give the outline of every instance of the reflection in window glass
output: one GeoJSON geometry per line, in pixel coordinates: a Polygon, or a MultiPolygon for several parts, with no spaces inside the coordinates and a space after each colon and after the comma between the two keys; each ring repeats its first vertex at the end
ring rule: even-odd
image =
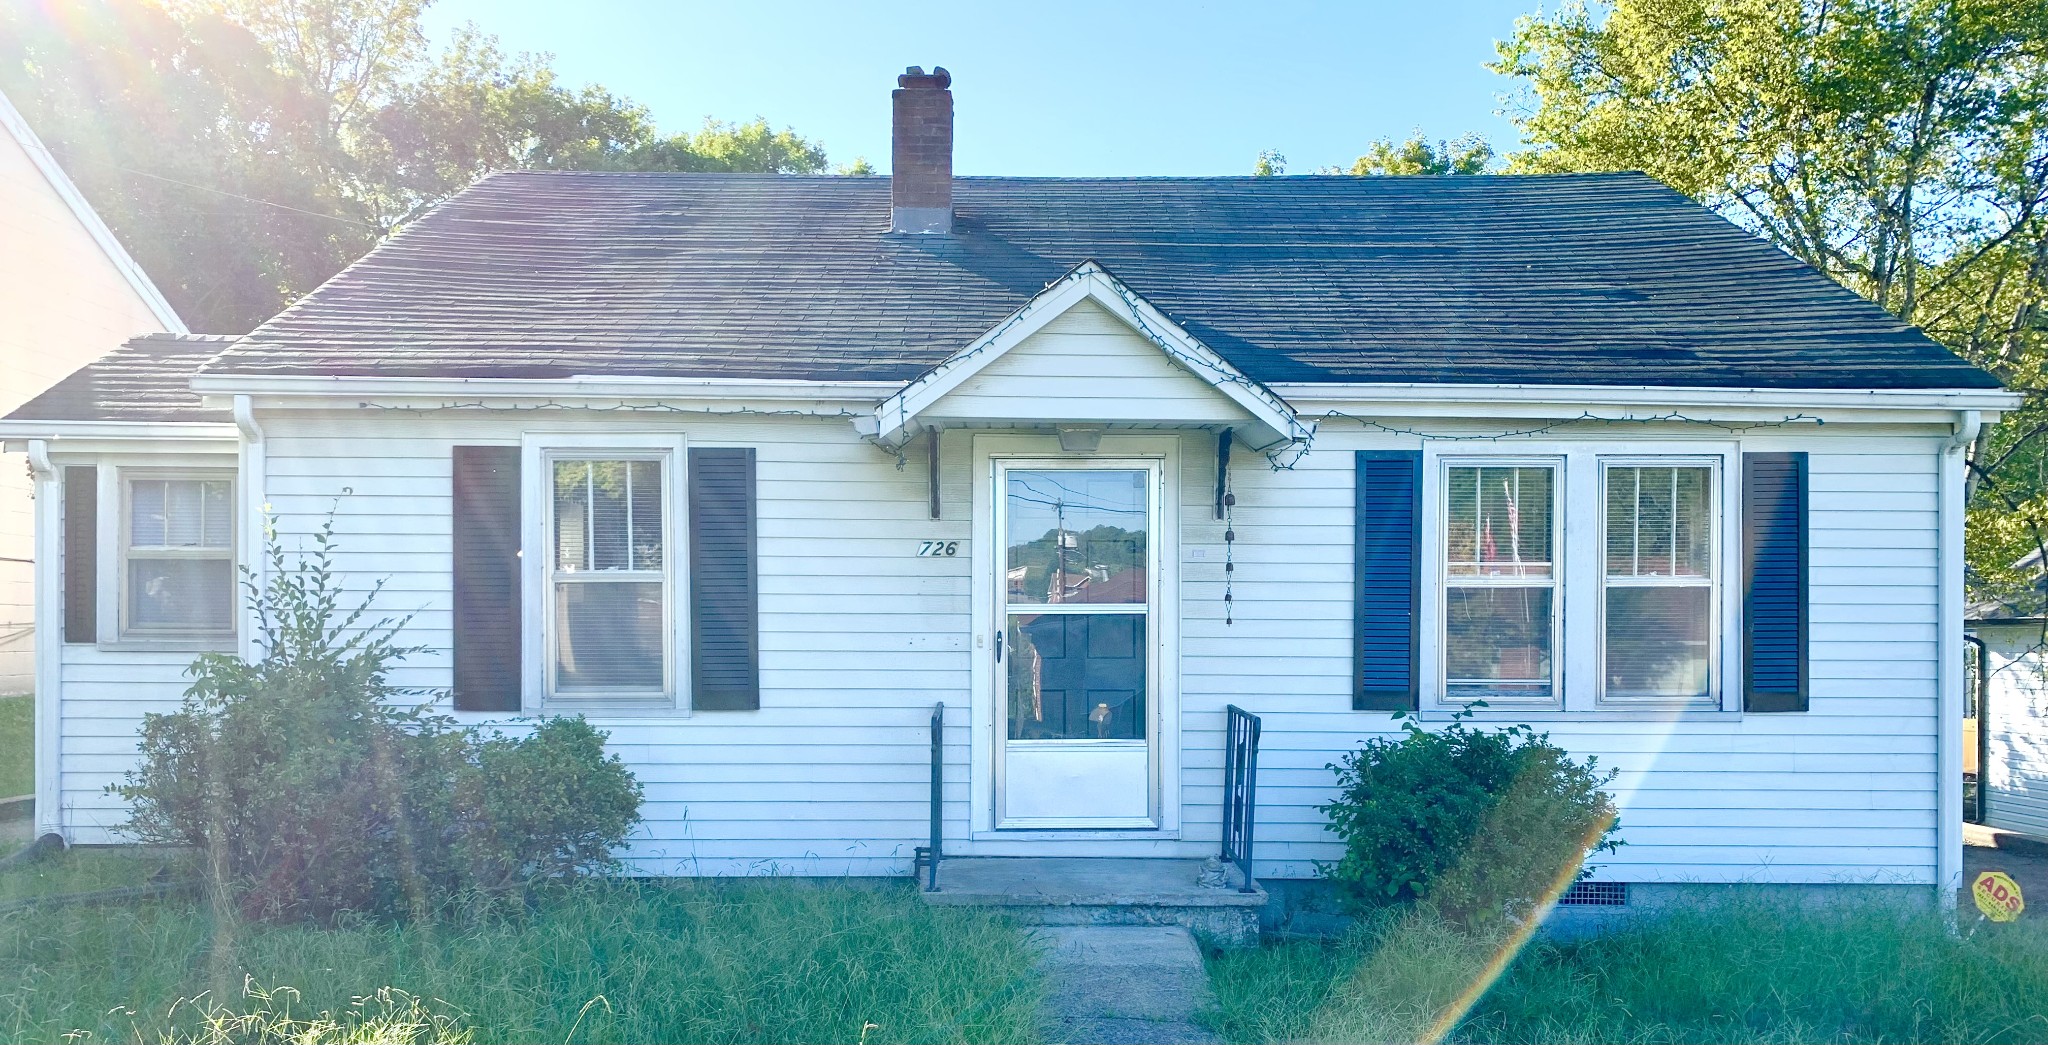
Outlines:
{"type": "Polygon", "coordinates": [[[1708,698],[1714,595],[1712,571],[1713,510],[1713,470],[1705,465],[1643,466],[1608,465],[1604,470],[1605,540],[1604,651],[1603,699],[1628,700],[1698,701],[1708,698]]]}
{"type": "Polygon", "coordinates": [[[559,696],[603,694],[650,695],[660,693],[667,685],[665,511],[663,461],[652,458],[602,459],[557,459],[552,460],[552,611],[554,618],[552,689],[559,696]]]}
{"type": "Polygon", "coordinates": [[[1146,737],[1147,621],[1143,613],[1043,614],[1010,614],[1008,624],[1007,686],[1010,704],[1008,737],[1012,740],[1089,739],[1133,740],[1146,737]]]}
{"type": "Polygon", "coordinates": [[[1555,700],[1556,585],[1556,466],[1543,464],[1459,465],[1444,468],[1445,700],[1459,705],[1477,700],[1544,701],[1555,700]]]}
{"type": "Polygon", "coordinates": [[[1549,577],[1552,572],[1553,521],[1552,517],[1554,469],[1548,466],[1480,467],[1457,466],[1446,470],[1447,571],[1453,576],[1520,577],[1549,577]]]}
{"type": "Polygon", "coordinates": [[[1149,600],[1146,472],[1142,470],[1078,469],[1008,472],[1006,485],[1007,555],[1005,586],[1011,604],[1143,604],[1149,600]]]}
{"type": "Polygon", "coordinates": [[[651,570],[662,568],[663,515],[661,461],[640,459],[632,460],[555,460],[553,470],[556,567],[566,571],[618,570],[651,570]]]}

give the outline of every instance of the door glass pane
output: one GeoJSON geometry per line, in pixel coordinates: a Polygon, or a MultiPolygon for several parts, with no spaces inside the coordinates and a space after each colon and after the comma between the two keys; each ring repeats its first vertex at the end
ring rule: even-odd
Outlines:
{"type": "Polygon", "coordinates": [[[663,685],[663,585],[659,582],[558,581],[556,585],[557,613],[556,689],[560,691],[589,690],[623,690],[658,691],[663,685]]]}
{"type": "Polygon", "coordinates": [[[1451,588],[1446,591],[1446,656],[1447,694],[1452,703],[1491,698],[1520,699],[1548,699],[1552,694],[1552,590],[1547,588],[1451,588]]]}
{"type": "Polygon", "coordinates": [[[1707,694],[1708,657],[1711,616],[1711,587],[1701,586],[1640,586],[1612,587],[1607,590],[1605,612],[1606,696],[1624,698],[1703,699],[1707,694]]]}
{"type": "Polygon", "coordinates": [[[1036,614],[1009,614],[1006,657],[1009,711],[1008,738],[1014,740],[1083,739],[1137,740],[1146,738],[1148,651],[1147,619],[1142,613],[1036,614]]]}
{"type": "Polygon", "coordinates": [[[1148,539],[1147,471],[1122,469],[1035,470],[1006,472],[1007,558],[1005,580],[1008,601],[1013,604],[1143,604],[1150,600],[1147,573],[1148,539]]]}

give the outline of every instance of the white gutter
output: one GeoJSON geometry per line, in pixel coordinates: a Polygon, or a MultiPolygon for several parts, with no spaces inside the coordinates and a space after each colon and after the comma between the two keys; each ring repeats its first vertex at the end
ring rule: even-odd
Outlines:
{"type": "Polygon", "coordinates": [[[235,424],[224,422],[147,422],[0,420],[0,440],[46,440],[52,442],[88,439],[129,439],[152,440],[177,439],[210,439],[233,440],[238,434],[235,424]]]}
{"type": "MultiPolygon", "coordinates": [[[[243,506],[238,545],[243,566],[248,572],[248,582],[258,591],[263,591],[264,581],[267,500],[265,493],[267,470],[267,449],[264,430],[255,418],[251,397],[244,394],[234,396],[232,413],[236,427],[242,437],[238,479],[240,502],[243,506]]],[[[241,614],[241,644],[243,660],[253,662],[260,657],[258,624],[247,611],[241,614]]]]}
{"type": "Polygon", "coordinates": [[[1937,851],[1936,874],[1938,909],[1951,910],[1963,881],[1962,805],[1964,678],[1961,661],[1964,631],[1964,593],[1965,449],[1974,442],[1983,426],[1982,413],[1974,408],[1958,411],[1953,434],[1943,443],[1938,461],[1937,547],[1938,551],[1937,716],[1937,851]]]}
{"type": "Polygon", "coordinates": [[[1997,389],[1832,389],[1716,388],[1661,386],[1411,383],[1274,383],[1267,387],[1307,414],[1311,405],[1409,403],[1457,407],[1472,404],[1506,404],[1657,407],[1706,406],[1789,408],[1916,409],[2006,411],[2020,407],[2023,396],[1997,389]]]}
{"type": "Polygon", "coordinates": [[[34,486],[33,568],[34,608],[34,758],[35,830],[37,837],[50,833],[62,833],[60,740],[61,736],[62,576],[61,547],[63,496],[61,480],[49,457],[46,441],[32,440],[26,448],[34,486]]]}
{"type": "Polygon", "coordinates": [[[190,388],[202,394],[244,394],[268,396],[349,397],[429,397],[450,396],[493,399],[611,398],[622,399],[764,399],[878,402],[902,387],[901,381],[817,381],[762,379],[580,376],[554,379],[513,378],[344,377],[291,375],[273,376],[202,374],[191,379],[190,388]]]}

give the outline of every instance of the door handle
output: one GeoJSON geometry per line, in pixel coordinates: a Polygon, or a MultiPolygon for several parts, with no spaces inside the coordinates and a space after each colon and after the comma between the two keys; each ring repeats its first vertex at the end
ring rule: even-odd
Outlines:
{"type": "Polygon", "coordinates": [[[998,664],[1002,663],[1006,641],[1006,629],[999,628],[996,633],[994,643],[995,660],[998,664]]]}

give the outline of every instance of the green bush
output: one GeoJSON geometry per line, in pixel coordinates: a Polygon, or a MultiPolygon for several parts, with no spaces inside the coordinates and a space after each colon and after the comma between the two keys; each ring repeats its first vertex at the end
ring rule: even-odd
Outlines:
{"type": "Polygon", "coordinates": [[[205,653],[187,671],[193,681],[178,712],[144,717],[140,766],[109,790],[133,804],[127,832],[141,842],[193,847],[209,882],[248,918],[326,920],[343,912],[426,915],[473,889],[499,890],[537,878],[604,871],[638,818],[641,788],[618,758],[603,754],[603,735],[580,720],[546,719],[521,738],[481,735],[431,711],[431,695],[394,689],[387,678],[392,664],[416,650],[395,644],[405,620],[364,623],[372,595],[347,613],[332,571],[331,523],[316,536],[314,553],[290,565],[273,541],[268,583],[247,586],[265,652],[253,663],[231,654],[205,653]]]}
{"type": "Polygon", "coordinates": [[[1374,738],[1329,767],[1337,775],[1340,792],[1334,801],[1321,807],[1346,849],[1334,864],[1318,864],[1318,872],[1335,883],[1346,906],[1356,911],[1419,900],[1458,922],[1474,925],[1523,917],[1547,896],[1587,873],[1582,864],[1590,853],[1618,849],[1615,807],[1603,788],[1614,775],[1598,773],[1594,758],[1580,765],[1543,735],[1521,724],[1489,730],[1472,727],[1469,708],[1441,730],[1426,730],[1404,715],[1399,738],[1374,738]]]}

